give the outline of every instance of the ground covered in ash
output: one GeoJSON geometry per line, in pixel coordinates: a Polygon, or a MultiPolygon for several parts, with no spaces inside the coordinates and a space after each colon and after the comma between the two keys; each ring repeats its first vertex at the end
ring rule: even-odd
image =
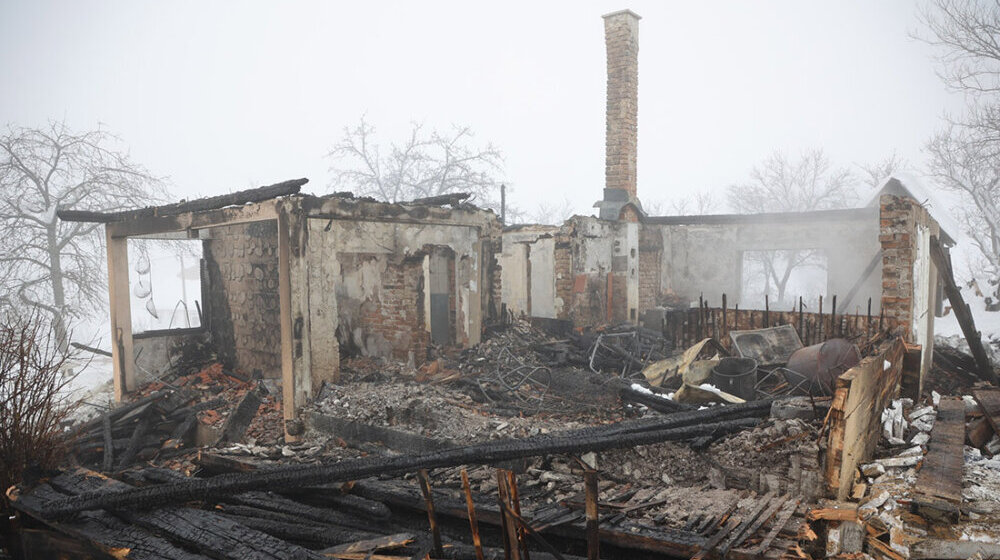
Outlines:
{"type": "MultiPolygon", "coordinates": [[[[550,378],[540,405],[532,399],[534,389],[523,390],[528,398],[507,395],[507,400],[486,398],[476,376],[492,376],[490,367],[455,369],[432,365],[416,371],[400,364],[384,364],[368,359],[346,360],[340,383],[327,385],[312,409],[321,414],[425,436],[457,445],[503,438],[519,438],[580,428],[660,413],[622,403],[602,375],[565,367],[550,378]]],[[[693,522],[690,512],[723,517],[742,499],[770,492],[818,493],[819,421],[767,420],[758,427],[704,443],[697,450],[688,442],[670,442],[602,452],[595,457],[600,478],[601,500],[613,504],[622,517],[645,523],[680,528],[693,522]]],[[[577,458],[563,456],[531,459],[518,465],[520,492],[527,510],[544,508],[545,504],[582,502],[583,467],[577,458]]],[[[495,469],[477,466],[468,471],[473,490],[493,494],[497,490],[495,469]]],[[[461,490],[460,468],[432,472],[437,486],[461,490]]]]}

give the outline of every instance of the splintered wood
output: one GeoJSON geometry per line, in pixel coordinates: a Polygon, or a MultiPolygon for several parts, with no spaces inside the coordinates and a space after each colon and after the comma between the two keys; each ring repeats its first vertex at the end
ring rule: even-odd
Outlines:
{"type": "Polygon", "coordinates": [[[965,437],[965,407],[961,398],[955,397],[941,398],[937,419],[932,430],[928,446],[928,452],[918,476],[913,501],[918,513],[930,519],[957,521],[962,498],[963,448],[965,437]]]}
{"type": "Polygon", "coordinates": [[[870,457],[881,433],[879,426],[881,411],[887,407],[895,394],[901,378],[905,346],[901,339],[896,339],[882,354],[865,359],[862,363],[847,371],[837,379],[831,410],[828,418],[829,430],[825,479],[831,494],[843,502],[849,497],[857,466],[870,457]]]}

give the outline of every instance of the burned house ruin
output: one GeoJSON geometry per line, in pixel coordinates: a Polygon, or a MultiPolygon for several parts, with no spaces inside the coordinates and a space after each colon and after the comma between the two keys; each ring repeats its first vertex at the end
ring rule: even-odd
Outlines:
{"type": "Polygon", "coordinates": [[[498,283],[494,252],[500,236],[499,222],[492,212],[461,204],[461,196],[392,204],[340,195],[317,197],[297,194],[305,178],[216,198],[108,215],[63,213],[62,219],[106,222],[109,270],[115,394],[120,398],[144,381],[137,373],[136,361],[142,358],[151,367],[168,363],[189,344],[210,340],[226,366],[281,381],[286,421],[296,419],[298,408],[313,398],[324,381],[337,381],[342,346],[359,354],[423,364],[428,344],[470,346],[480,342],[483,319],[497,304],[493,287],[498,283]],[[196,329],[133,333],[130,324],[128,239],[200,239],[203,244],[203,325],[196,329]]]}
{"type": "Polygon", "coordinates": [[[342,194],[315,196],[299,193],[305,178],[222,196],[119,213],[60,212],[61,219],[106,224],[114,389],[119,405],[75,426],[72,467],[6,493],[25,526],[24,547],[43,556],[72,553],[81,558],[342,558],[574,559],[623,558],[963,558],[999,556],[1000,500],[981,460],[1000,454],[1000,388],[954,278],[947,249],[955,243],[903,182],[891,178],[864,207],[796,213],[650,216],[642,209],[637,173],[639,16],[627,9],[604,16],[608,76],[606,181],[597,216],[575,216],[559,226],[507,225],[460,193],[394,204],[342,194]],[[130,239],[180,240],[198,245],[202,289],[196,327],[132,332],[130,239]],[[785,251],[808,251],[823,262],[807,293],[779,303],[749,291],[752,262],[785,251]],[[973,354],[934,345],[934,320],[947,297],[973,354]]]}

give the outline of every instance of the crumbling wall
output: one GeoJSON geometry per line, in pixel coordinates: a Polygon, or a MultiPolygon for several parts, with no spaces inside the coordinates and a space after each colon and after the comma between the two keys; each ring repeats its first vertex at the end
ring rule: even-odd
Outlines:
{"type": "MultiPolygon", "coordinates": [[[[698,216],[669,218],[670,223],[656,223],[656,217],[643,225],[642,246],[650,246],[651,231],[658,231],[662,239],[662,254],[659,265],[660,280],[658,293],[652,294],[640,288],[641,312],[653,298],[658,302],[673,300],[692,302],[703,296],[713,299],[713,304],[726,293],[730,305],[739,305],[743,278],[743,254],[748,251],[815,249],[823,251],[827,259],[827,281],[826,294],[789,294],[810,297],[839,295],[839,306],[845,306],[852,312],[858,310],[867,311],[867,301],[870,296],[873,301],[873,312],[877,312],[881,292],[878,265],[866,275],[869,264],[879,264],[876,258],[880,250],[877,212],[873,209],[854,209],[842,211],[818,212],[798,215],[698,216]],[[844,300],[856,285],[855,294],[849,303],[844,300]]],[[[639,286],[649,286],[648,280],[639,286]]]]}
{"type": "Polygon", "coordinates": [[[211,228],[204,253],[207,264],[209,280],[206,311],[209,317],[208,324],[221,361],[229,367],[248,373],[258,370],[266,377],[281,378],[280,345],[280,311],[278,285],[277,225],[273,220],[252,223],[231,225],[211,228]]]}
{"type": "MultiPolygon", "coordinates": [[[[482,318],[492,287],[482,285],[483,279],[492,277],[481,273],[485,258],[481,253],[484,247],[475,227],[436,223],[418,224],[383,221],[338,220],[314,220],[323,223],[323,228],[312,228],[310,244],[322,237],[331,249],[325,259],[338,261],[335,295],[339,324],[337,335],[341,348],[364,355],[407,360],[412,352],[416,364],[423,363],[430,338],[430,325],[428,309],[426,258],[436,249],[445,249],[451,255],[448,259],[449,309],[452,342],[464,346],[478,343],[481,336],[482,318]]],[[[324,266],[320,260],[312,259],[309,267],[324,266]]]]}
{"type": "Polygon", "coordinates": [[[904,327],[906,340],[920,345],[927,350],[921,355],[921,381],[929,370],[932,359],[934,311],[938,272],[930,257],[929,241],[931,236],[940,236],[940,226],[919,203],[911,198],[885,194],[879,197],[880,227],[879,239],[882,251],[881,286],[881,302],[884,315],[895,319],[904,327]]]}
{"type": "Polygon", "coordinates": [[[572,250],[573,291],[568,316],[577,326],[593,325],[626,320],[629,316],[629,303],[628,284],[632,281],[638,282],[638,276],[630,274],[636,266],[630,266],[630,260],[638,257],[637,250],[633,253],[629,243],[628,228],[636,225],[576,216],[566,223],[572,250]]]}
{"type": "Polygon", "coordinates": [[[662,270],[661,264],[663,256],[663,237],[656,228],[643,227],[639,229],[638,264],[638,304],[640,312],[655,307],[660,297],[660,289],[662,270]]]}
{"type": "Polygon", "coordinates": [[[573,287],[572,258],[572,245],[565,232],[561,232],[555,237],[554,258],[555,291],[554,310],[556,319],[568,319],[570,310],[568,304],[571,300],[573,287]]]}

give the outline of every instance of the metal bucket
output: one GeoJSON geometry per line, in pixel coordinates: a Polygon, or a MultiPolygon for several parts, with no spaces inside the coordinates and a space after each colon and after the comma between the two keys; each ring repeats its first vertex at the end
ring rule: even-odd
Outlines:
{"type": "Polygon", "coordinates": [[[725,392],[749,401],[755,398],[755,387],[757,380],[757,361],[752,358],[732,357],[725,357],[712,369],[710,380],[715,387],[725,392]]]}

